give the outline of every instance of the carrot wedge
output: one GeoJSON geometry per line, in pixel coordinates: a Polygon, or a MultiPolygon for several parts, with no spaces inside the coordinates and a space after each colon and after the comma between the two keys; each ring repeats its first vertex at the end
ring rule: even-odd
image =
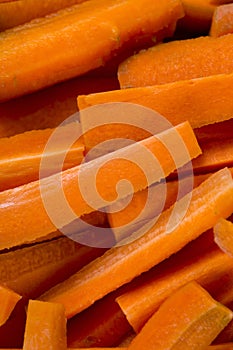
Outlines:
{"type": "Polygon", "coordinates": [[[231,33],[233,33],[233,4],[225,4],[227,5],[223,5],[216,8],[213,15],[212,23],[210,31],[210,36],[214,37],[218,37],[231,33]]]}
{"type": "Polygon", "coordinates": [[[17,303],[22,297],[18,294],[11,290],[1,285],[0,288],[0,302],[1,306],[0,317],[0,326],[1,326],[6,322],[14,308],[17,303]]]}
{"type": "Polygon", "coordinates": [[[125,197],[133,192],[141,190],[167,176],[178,167],[184,166],[190,159],[198,156],[201,152],[192,129],[188,123],[183,123],[176,127],[167,130],[157,135],[114,152],[87,163],[43,179],[9,190],[0,193],[0,249],[8,248],[17,245],[35,240],[69,224],[72,220],[64,214],[68,202],[73,211],[72,216],[73,220],[103,207],[107,204],[117,200],[115,186],[120,180],[126,179],[133,184],[133,189],[128,187],[123,190],[119,197],[125,197]],[[90,200],[83,198],[88,183],[88,189],[92,184],[104,198],[104,202],[98,198],[94,200],[94,209],[91,201],[89,205],[90,200]],[[138,165],[140,160],[144,165],[147,155],[149,159],[146,176],[138,165]],[[168,145],[175,140],[176,144],[177,157],[171,156],[171,150],[168,145]],[[55,213],[57,215],[53,221],[49,218],[55,213]],[[66,200],[61,200],[61,191],[66,200]],[[92,174],[96,174],[95,181],[92,174]],[[59,201],[59,208],[56,206],[59,201]]]}
{"type": "MultiPolygon", "coordinates": [[[[68,318],[83,310],[92,304],[96,300],[100,299],[109,292],[130,281],[135,277],[148,270],[174,253],[178,251],[189,242],[199,236],[205,231],[214,226],[220,217],[228,217],[231,213],[233,209],[233,182],[231,174],[228,169],[224,169],[210,177],[198,187],[194,189],[191,201],[188,209],[181,222],[167,234],[167,226],[173,207],[162,213],[154,226],[140,238],[128,244],[112,248],[94,262],[87,265],[76,274],[69,279],[58,285],[47,292],[41,297],[42,300],[58,302],[64,304],[68,318]]],[[[183,199],[177,203],[184,204],[183,199]]]]}
{"type": "Polygon", "coordinates": [[[1,53],[0,62],[1,89],[0,96],[0,101],[2,101],[31,92],[70,78],[81,75],[95,68],[101,67],[125,43],[141,35],[152,35],[174,22],[183,15],[183,9],[180,0],[161,0],[159,4],[148,0],[140,0],[136,2],[132,0],[125,1],[121,0],[90,0],[80,4],[74,5],[55,14],[38,21],[11,29],[0,34],[1,43],[0,48],[1,53]],[[129,21],[129,12],[133,20],[129,21]]]}
{"type": "Polygon", "coordinates": [[[202,37],[191,39],[172,42],[158,45],[151,48],[136,55],[130,57],[120,64],[118,71],[118,77],[121,88],[136,87],[159,84],[163,84],[176,81],[197,78],[219,74],[228,74],[233,72],[233,34],[217,38],[209,37],[202,37]],[[169,60],[164,59],[169,56],[169,60]]]}
{"type": "Polygon", "coordinates": [[[233,257],[233,223],[230,221],[224,219],[220,219],[218,223],[215,225],[214,229],[215,237],[215,241],[222,250],[226,253],[233,257]]]}
{"type": "Polygon", "coordinates": [[[158,310],[149,320],[138,335],[134,339],[128,348],[130,350],[139,350],[143,349],[160,350],[168,349],[180,350],[184,349],[197,350],[204,350],[214,339],[225,326],[230,322],[233,317],[233,313],[224,306],[218,303],[201,287],[196,282],[191,282],[178,290],[165,301],[158,310]]]}
{"type": "Polygon", "coordinates": [[[50,349],[53,350],[62,350],[66,349],[66,321],[64,313],[64,307],[59,304],[48,303],[32,300],[30,300],[28,306],[26,326],[24,338],[23,350],[46,350],[50,349]]]}

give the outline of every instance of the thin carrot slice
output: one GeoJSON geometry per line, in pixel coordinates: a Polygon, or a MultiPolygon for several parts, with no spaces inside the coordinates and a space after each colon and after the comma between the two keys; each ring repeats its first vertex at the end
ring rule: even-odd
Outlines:
{"type": "Polygon", "coordinates": [[[212,23],[210,31],[210,36],[215,37],[219,37],[226,34],[233,33],[233,4],[225,4],[227,5],[223,5],[216,8],[213,16],[212,23]]]}
{"type": "MultiPolygon", "coordinates": [[[[135,277],[148,270],[174,253],[178,251],[189,242],[199,236],[214,225],[221,216],[226,217],[230,215],[233,209],[233,182],[231,174],[228,169],[223,169],[209,178],[193,191],[192,199],[188,209],[181,223],[171,230],[169,234],[167,232],[167,225],[171,215],[173,207],[162,213],[155,225],[146,233],[141,237],[131,243],[110,249],[102,256],[82,269],[67,280],[48,291],[40,298],[43,300],[63,303],[65,307],[67,318],[71,317],[91,305],[94,301],[99,299],[111,291],[124,284],[130,281],[135,277]]],[[[183,199],[177,203],[183,204],[183,199]]]]}
{"type": "MultiPolygon", "coordinates": [[[[58,196],[65,194],[66,198],[65,205],[69,204],[76,216],[71,216],[76,218],[92,212],[96,210],[83,196],[86,184],[90,187],[92,183],[107,203],[117,201],[115,186],[119,180],[126,179],[133,185],[134,189],[128,187],[124,189],[119,196],[120,198],[143,189],[150,185],[151,183],[159,181],[177,168],[187,163],[189,157],[191,159],[199,155],[201,151],[196,141],[193,131],[188,123],[183,123],[176,127],[142,141],[129,146],[93,161],[67,170],[58,174],[10,190],[4,191],[0,193],[1,212],[0,219],[0,234],[1,238],[0,249],[7,248],[34,240],[37,238],[45,236],[57,229],[56,225],[60,225],[59,228],[71,223],[64,214],[64,201],[58,200],[58,196]],[[178,159],[174,160],[170,153],[171,152],[166,145],[175,140],[177,148],[180,144],[180,149],[177,153],[178,159]],[[57,212],[57,205],[58,201],[62,211],[55,219],[60,221],[55,225],[51,220],[47,212],[50,208],[50,216],[57,212]],[[145,165],[146,156],[150,156],[146,176],[138,165],[142,159],[145,165]],[[154,167],[153,165],[154,155],[157,160],[154,167]],[[187,152],[184,156],[184,146],[186,147],[187,152]],[[158,161],[163,172],[158,167],[157,161],[158,161]],[[96,174],[95,180],[93,180],[93,174],[96,174]],[[43,203],[47,203],[46,209],[43,203]]],[[[95,205],[98,209],[105,206],[102,200],[97,199],[95,205]]],[[[105,235],[103,239],[109,239],[105,235]]]]}
{"type": "Polygon", "coordinates": [[[214,229],[215,237],[215,241],[222,250],[226,253],[233,257],[233,223],[230,221],[224,219],[220,219],[218,223],[215,225],[214,229]]]}
{"type": "Polygon", "coordinates": [[[178,19],[183,15],[183,9],[180,0],[161,0],[158,7],[158,3],[147,0],[140,0],[136,2],[132,0],[90,0],[63,10],[42,20],[14,28],[4,32],[0,35],[1,43],[0,49],[2,53],[0,61],[0,71],[2,87],[0,94],[0,100],[2,101],[50,86],[56,83],[85,73],[95,68],[101,67],[123,44],[140,35],[150,35],[154,34],[178,19]],[[129,12],[133,20],[129,20],[129,12]]]}
{"type": "Polygon", "coordinates": [[[166,298],[173,293],[176,289],[189,282],[195,280],[208,290],[218,301],[225,304],[226,300],[223,294],[225,290],[226,279],[224,282],[224,289],[218,280],[225,279],[226,274],[231,274],[233,266],[233,260],[222,252],[213,242],[213,237],[209,233],[202,236],[187,246],[181,251],[162,264],[147,272],[144,277],[138,280],[128,291],[117,298],[117,301],[128,320],[137,333],[166,298]],[[223,288],[218,288],[219,284],[223,288]]]}
{"type": "MultiPolygon", "coordinates": [[[[218,122],[232,118],[232,113],[233,107],[232,103],[233,99],[233,93],[231,88],[233,84],[233,74],[225,74],[195,79],[147,87],[142,87],[104,92],[78,96],[78,106],[80,110],[97,105],[112,102],[124,102],[137,104],[153,109],[169,120],[174,126],[182,122],[188,120],[193,128],[200,128],[201,126],[218,122]]],[[[87,150],[89,150],[107,139],[120,138],[131,138],[136,141],[146,137],[145,131],[143,133],[131,126],[124,125],[124,127],[111,125],[105,125],[89,131],[84,134],[84,140],[87,150]]],[[[89,120],[86,118],[87,114],[80,113],[83,130],[88,130],[88,126],[89,120]]]]}
{"type": "Polygon", "coordinates": [[[134,339],[128,348],[130,350],[139,350],[148,348],[152,350],[177,349],[204,350],[214,339],[225,326],[230,322],[233,317],[231,310],[215,301],[204,289],[195,282],[191,282],[175,292],[161,305],[159,309],[149,320],[138,335],[134,339]]]}
{"type": "Polygon", "coordinates": [[[66,339],[66,322],[63,305],[59,304],[48,303],[32,300],[30,300],[28,306],[26,326],[24,339],[23,350],[49,350],[47,349],[56,350],[63,350],[67,348],[66,339]]]}
{"type": "Polygon", "coordinates": [[[228,74],[233,72],[233,34],[217,38],[209,37],[201,37],[187,40],[175,41],[155,46],[136,55],[130,57],[119,66],[118,73],[118,78],[120,82],[121,88],[146,86],[148,85],[163,84],[176,81],[197,78],[219,74],[228,74]],[[169,60],[165,59],[169,56],[169,60]]]}
{"type": "MultiPolygon", "coordinates": [[[[4,138],[0,139],[0,191],[7,190],[39,179],[40,175],[40,166],[42,157],[46,155],[45,147],[55,129],[47,129],[45,130],[31,131],[8,138],[4,138]]],[[[61,155],[65,155],[65,159],[63,163],[63,170],[79,165],[82,161],[84,157],[84,146],[80,138],[74,143],[69,150],[65,145],[65,140],[70,136],[70,127],[65,126],[60,129],[63,130],[60,141],[53,145],[50,157],[50,168],[46,170],[46,175],[48,176],[58,171],[57,169],[61,155]]],[[[79,127],[76,124],[75,127],[79,127]]]]}
{"type": "Polygon", "coordinates": [[[0,301],[1,305],[0,318],[0,326],[2,326],[7,320],[11,314],[17,303],[22,297],[18,294],[11,290],[1,285],[0,288],[0,301]]]}

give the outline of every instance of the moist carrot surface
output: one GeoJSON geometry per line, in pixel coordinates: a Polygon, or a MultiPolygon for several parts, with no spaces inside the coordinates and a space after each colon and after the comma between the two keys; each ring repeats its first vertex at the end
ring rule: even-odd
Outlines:
{"type": "MultiPolygon", "coordinates": [[[[176,226],[168,235],[167,231],[167,226],[173,207],[162,213],[154,226],[143,236],[128,244],[112,248],[94,262],[89,264],[69,279],[58,285],[47,292],[41,297],[42,300],[62,303],[65,307],[67,317],[69,318],[91,305],[94,301],[99,299],[111,291],[130,281],[135,277],[148,270],[174,253],[178,251],[189,242],[199,236],[214,225],[221,216],[228,217],[231,213],[233,209],[233,182],[232,177],[228,169],[224,169],[210,177],[198,187],[193,192],[191,201],[187,211],[181,223],[176,226]]],[[[183,203],[183,199],[181,201],[177,203],[183,203]]]]}
{"type": "Polygon", "coordinates": [[[118,71],[118,77],[121,88],[136,87],[151,85],[162,84],[183,80],[190,79],[219,74],[228,74],[233,72],[233,34],[217,38],[209,37],[201,37],[194,39],[175,41],[155,46],[130,57],[120,64],[118,71]]]}
{"type": "Polygon", "coordinates": [[[204,350],[213,340],[218,334],[231,320],[233,316],[231,310],[213,300],[210,295],[195,282],[191,282],[178,290],[165,301],[158,310],[149,320],[138,335],[137,335],[128,348],[130,350],[135,350],[152,349],[150,350],[177,349],[204,350]]]}
{"type": "Polygon", "coordinates": [[[22,297],[18,294],[11,290],[1,285],[0,288],[0,299],[1,303],[0,320],[0,326],[2,326],[7,320],[10,316],[17,303],[22,297]]]}
{"type": "Polygon", "coordinates": [[[233,223],[230,221],[224,219],[220,219],[218,223],[215,225],[214,229],[215,237],[215,241],[223,251],[233,257],[233,223]]]}
{"type": "Polygon", "coordinates": [[[180,0],[162,0],[159,5],[148,0],[141,0],[136,2],[132,0],[91,0],[81,4],[75,5],[67,10],[61,10],[61,14],[47,17],[44,20],[3,32],[0,36],[0,49],[2,53],[0,61],[1,90],[0,95],[1,101],[25,94],[85,73],[95,68],[100,67],[110,58],[114,51],[120,48],[122,44],[139,35],[154,34],[179,18],[184,14],[180,0]],[[128,20],[128,13],[131,13],[132,22],[128,20]],[[133,21],[137,16],[138,21],[133,21]]]}
{"type": "Polygon", "coordinates": [[[217,7],[215,10],[212,21],[210,32],[210,36],[215,37],[217,37],[231,33],[233,33],[233,4],[228,4],[217,7]]]}
{"type": "MultiPolygon", "coordinates": [[[[121,179],[126,179],[132,183],[134,188],[133,192],[139,191],[145,188],[153,182],[159,181],[177,168],[185,164],[190,159],[199,155],[201,151],[196,141],[193,131],[188,123],[183,123],[176,127],[159,134],[161,139],[153,137],[141,141],[141,144],[134,144],[93,161],[67,170],[58,174],[9,190],[0,193],[1,212],[0,221],[0,233],[1,239],[0,248],[7,248],[35,240],[37,238],[45,236],[57,229],[51,220],[46,210],[52,209],[53,211],[50,215],[54,213],[54,208],[61,210],[59,215],[55,219],[60,221],[56,223],[60,228],[70,223],[64,213],[64,204],[57,208],[58,197],[61,190],[62,189],[68,203],[77,216],[72,215],[72,220],[83,215],[95,211],[88,201],[83,198],[82,192],[86,183],[90,187],[93,174],[97,174],[94,184],[107,203],[117,201],[115,186],[121,179]],[[181,150],[176,161],[172,157],[169,150],[163,142],[168,145],[171,140],[176,140],[176,146],[182,145],[181,150]],[[142,171],[142,170],[133,159],[137,160],[141,159],[145,160],[145,150],[147,155],[151,156],[147,176],[142,171]],[[155,162],[156,170],[151,161],[155,155],[163,170],[163,174],[155,162]],[[187,153],[182,152],[182,148],[185,144],[187,153]],[[47,199],[47,208],[45,208],[45,204],[47,199]],[[77,187],[77,178],[79,181],[77,187]],[[57,186],[60,182],[61,186],[57,186]],[[8,232],[7,236],[4,232],[8,232]]],[[[126,188],[120,196],[126,196],[132,192],[132,188],[126,188]]],[[[95,206],[104,207],[103,202],[98,200],[95,206]]]]}

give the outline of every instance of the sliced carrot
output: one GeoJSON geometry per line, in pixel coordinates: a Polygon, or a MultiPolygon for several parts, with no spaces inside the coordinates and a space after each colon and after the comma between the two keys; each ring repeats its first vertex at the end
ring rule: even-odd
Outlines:
{"type": "Polygon", "coordinates": [[[10,316],[17,303],[17,302],[23,297],[13,291],[1,285],[0,288],[0,301],[1,305],[0,318],[0,326],[2,326],[7,320],[10,316]]]}
{"type": "Polygon", "coordinates": [[[233,34],[217,38],[209,37],[201,37],[187,40],[175,41],[158,45],[131,57],[126,60],[119,66],[118,73],[118,78],[120,82],[121,88],[146,86],[148,85],[163,84],[176,81],[190,79],[219,74],[228,74],[233,72],[233,34]]]}
{"type": "Polygon", "coordinates": [[[191,282],[175,292],[161,305],[159,309],[149,320],[138,335],[137,335],[128,348],[130,350],[140,350],[146,347],[152,350],[174,349],[204,350],[214,339],[225,326],[230,322],[233,317],[231,310],[218,303],[201,287],[196,282],[191,282]]]}
{"type": "Polygon", "coordinates": [[[213,37],[217,37],[231,33],[233,33],[233,4],[225,4],[227,5],[223,5],[216,8],[213,16],[212,23],[210,31],[210,35],[213,37]]]}
{"type": "Polygon", "coordinates": [[[63,350],[67,348],[66,339],[66,322],[63,305],[59,304],[40,302],[41,301],[30,300],[28,306],[26,326],[24,339],[23,350],[33,350],[31,349],[40,350],[49,350],[47,349],[56,350],[63,350]]]}
{"type": "Polygon", "coordinates": [[[233,346],[233,343],[228,343],[224,344],[214,345],[208,347],[207,349],[212,350],[232,350],[233,346]]]}
{"type": "Polygon", "coordinates": [[[105,250],[83,246],[65,237],[61,237],[50,241],[47,241],[27,247],[19,247],[13,251],[0,253],[0,283],[12,289],[21,295],[28,298],[34,298],[46,291],[48,289],[67,278],[89,262],[102,254],[105,250]]]}
{"type": "MultiPolygon", "coordinates": [[[[40,171],[41,160],[43,156],[46,156],[45,147],[55,129],[47,129],[45,130],[35,130],[21,134],[8,138],[4,138],[0,139],[0,191],[15,187],[37,180],[43,176],[40,171]]],[[[78,124],[74,126],[70,125],[59,128],[61,133],[59,142],[54,143],[50,151],[50,164],[48,169],[46,169],[46,176],[48,176],[58,171],[59,171],[59,163],[63,155],[65,158],[62,168],[64,170],[79,165],[84,158],[84,146],[80,138],[75,142],[69,150],[65,144],[70,136],[71,128],[78,127],[78,124]]]]}
{"type": "Polygon", "coordinates": [[[0,49],[2,53],[0,63],[1,86],[0,99],[2,101],[50,86],[56,83],[85,73],[95,68],[100,67],[127,41],[141,35],[154,34],[179,18],[183,15],[183,9],[180,0],[162,0],[159,5],[148,0],[140,0],[136,2],[132,0],[126,2],[122,0],[90,0],[63,10],[42,20],[14,28],[4,32],[0,35],[1,41],[0,49]],[[129,12],[133,20],[129,21],[129,12]]]}
{"type": "MultiPolygon", "coordinates": [[[[148,87],[142,87],[104,92],[78,96],[78,106],[80,110],[90,107],[111,102],[124,102],[138,104],[152,109],[156,111],[166,118],[174,125],[184,121],[188,120],[193,128],[199,128],[204,125],[218,122],[232,118],[232,113],[233,107],[232,103],[233,99],[233,93],[231,87],[233,84],[233,74],[225,74],[188,80],[148,87]]],[[[146,138],[146,134],[132,126],[124,125],[109,125],[104,125],[84,133],[85,147],[89,150],[107,139],[120,138],[131,138],[137,141],[142,138],[146,138]]],[[[85,111],[80,114],[82,125],[84,131],[88,130],[90,122],[85,111]]],[[[95,118],[94,111],[93,118],[95,118]]]]}
{"type": "Polygon", "coordinates": [[[42,17],[46,15],[57,11],[60,9],[80,3],[86,0],[59,0],[55,2],[51,0],[47,0],[46,3],[41,1],[37,3],[32,0],[0,0],[0,3],[5,2],[10,2],[6,4],[1,4],[0,9],[0,30],[2,31],[30,21],[35,18],[42,17]]]}
{"type": "Polygon", "coordinates": [[[230,221],[224,219],[220,219],[218,223],[215,225],[214,229],[215,237],[215,241],[222,250],[226,253],[233,257],[233,223],[230,221]]]}
{"type": "MultiPolygon", "coordinates": [[[[141,237],[131,243],[110,249],[104,255],[88,265],[70,278],[44,294],[41,298],[43,300],[63,303],[65,307],[67,317],[69,318],[91,305],[94,301],[99,299],[111,291],[128,282],[138,275],[154,266],[182,248],[190,241],[196,238],[208,229],[212,227],[221,216],[226,217],[231,214],[233,207],[233,182],[231,174],[228,169],[223,169],[209,178],[193,191],[192,199],[188,209],[181,223],[171,230],[169,234],[167,232],[167,226],[173,207],[162,213],[155,225],[146,233],[141,237]]],[[[177,202],[183,204],[183,200],[177,202]]]]}
{"type": "MultiPolygon", "coordinates": [[[[159,138],[153,136],[147,139],[129,146],[93,161],[67,170],[59,174],[12,189],[0,193],[1,212],[0,221],[0,234],[1,238],[0,249],[8,248],[17,245],[35,240],[37,238],[45,236],[57,229],[51,219],[47,212],[50,209],[49,215],[56,213],[58,201],[61,212],[56,217],[56,225],[60,228],[70,223],[70,222],[64,214],[64,203],[60,199],[61,191],[66,197],[65,205],[69,204],[76,216],[72,215],[72,219],[96,211],[83,196],[86,184],[90,187],[92,183],[107,203],[117,200],[116,195],[115,186],[121,179],[126,179],[131,183],[134,188],[124,188],[120,195],[120,198],[141,190],[149,186],[152,182],[156,182],[187,162],[189,157],[192,158],[198,156],[201,152],[194,135],[193,131],[188,123],[183,123],[176,127],[159,134],[159,138]],[[180,148],[176,162],[171,155],[167,145],[175,140],[177,148],[180,144],[180,148]],[[150,158],[146,176],[138,165],[140,158],[145,162],[147,155],[150,158]],[[158,168],[157,162],[153,165],[154,156],[157,159],[163,172],[158,168]],[[183,148],[185,144],[187,152],[184,156],[183,148]],[[93,174],[96,174],[95,183],[93,179],[93,174]],[[81,175],[83,180],[80,185],[80,179],[81,175]],[[46,209],[44,203],[48,203],[46,209]]],[[[98,199],[95,204],[98,209],[104,206],[103,201],[98,199]]],[[[105,234],[103,239],[108,239],[105,234]]]]}
{"type": "Polygon", "coordinates": [[[158,265],[154,269],[149,271],[141,278],[125,293],[116,299],[132,327],[138,332],[166,298],[173,293],[176,289],[189,282],[195,280],[208,290],[216,299],[222,303],[227,300],[223,295],[224,283],[220,283],[220,280],[225,278],[226,274],[231,274],[233,265],[233,261],[215,245],[214,245],[211,232],[202,236],[187,246],[181,251],[162,264],[158,265]],[[218,288],[219,284],[223,289],[218,288]]]}

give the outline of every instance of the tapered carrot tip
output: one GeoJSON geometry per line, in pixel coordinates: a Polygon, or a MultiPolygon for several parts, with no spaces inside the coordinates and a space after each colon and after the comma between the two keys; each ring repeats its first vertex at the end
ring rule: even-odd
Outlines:
{"type": "Polygon", "coordinates": [[[233,257],[233,223],[225,219],[220,219],[214,228],[214,240],[223,251],[232,257],[233,257]]]}
{"type": "Polygon", "coordinates": [[[166,349],[179,350],[200,350],[205,349],[231,320],[233,317],[233,313],[229,309],[215,301],[204,289],[195,282],[191,282],[180,289],[173,294],[161,305],[159,309],[149,320],[138,335],[134,339],[128,349],[131,350],[162,350],[166,349]]]}
{"type": "Polygon", "coordinates": [[[13,291],[5,287],[1,286],[0,287],[0,306],[1,304],[0,311],[0,326],[2,326],[8,319],[17,303],[21,298],[21,296],[13,291]]]}
{"type": "Polygon", "coordinates": [[[67,348],[66,333],[66,322],[63,305],[59,304],[30,300],[28,308],[26,326],[24,338],[23,350],[64,350],[67,348]]]}
{"type": "Polygon", "coordinates": [[[210,36],[215,37],[219,37],[228,34],[233,33],[233,4],[225,4],[227,5],[218,6],[215,10],[213,16],[210,32],[210,36]]]}

